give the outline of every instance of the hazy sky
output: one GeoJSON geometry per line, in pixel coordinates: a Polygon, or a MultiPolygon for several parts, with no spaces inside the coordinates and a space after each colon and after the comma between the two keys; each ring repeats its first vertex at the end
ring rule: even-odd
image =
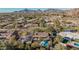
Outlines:
{"type": "MultiPolygon", "coordinates": [[[[0,8],[0,12],[10,12],[17,11],[25,9],[26,8],[0,8]]],[[[48,8],[28,8],[31,9],[35,10],[39,9],[44,10],[48,8]]]]}
{"type": "MultiPolygon", "coordinates": [[[[0,12],[10,12],[17,11],[25,9],[26,8],[0,8],[0,12]]],[[[28,8],[34,10],[40,9],[43,10],[49,9],[47,8],[28,8]]],[[[67,8],[60,8],[58,9],[63,9],[63,10],[67,8]]]]}

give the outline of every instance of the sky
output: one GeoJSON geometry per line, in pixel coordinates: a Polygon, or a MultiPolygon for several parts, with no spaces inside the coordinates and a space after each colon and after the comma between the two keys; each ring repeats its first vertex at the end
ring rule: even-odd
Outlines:
{"type": "MultiPolygon", "coordinates": [[[[0,12],[11,12],[15,11],[24,10],[26,8],[0,8],[0,12]]],[[[31,10],[35,10],[39,9],[44,10],[49,9],[47,8],[28,8],[31,10]]],[[[67,8],[60,8],[58,9],[63,9],[63,10],[67,8]]]]}
{"type": "MultiPolygon", "coordinates": [[[[17,11],[25,9],[26,8],[0,8],[0,12],[10,12],[17,11]]],[[[32,10],[38,10],[36,9],[46,10],[48,8],[29,8],[32,10]]]]}
{"type": "Polygon", "coordinates": [[[10,12],[22,10],[22,8],[0,8],[0,12],[10,12]]]}

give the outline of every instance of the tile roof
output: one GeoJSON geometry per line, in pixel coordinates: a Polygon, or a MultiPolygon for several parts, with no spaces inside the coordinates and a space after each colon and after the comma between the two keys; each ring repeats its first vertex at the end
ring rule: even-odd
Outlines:
{"type": "Polygon", "coordinates": [[[39,32],[35,34],[34,33],[33,37],[47,37],[48,35],[48,33],[44,32],[39,32]]]}

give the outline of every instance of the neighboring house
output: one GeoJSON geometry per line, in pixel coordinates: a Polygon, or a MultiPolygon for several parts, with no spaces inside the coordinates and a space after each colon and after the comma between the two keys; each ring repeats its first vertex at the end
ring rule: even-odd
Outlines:
{"type": "Polygon", "coordinates": [[[44,32],[40,32],[36,33],[32,36],[35,37],[47,37],[48,35],[48,33],[44,32]]]}
{"type": "Polygon", "coordinates": [[[38,39],[42,38],[43,39],[47,39],[48,35],[48,33],[44,32],[37,32],[39,33],[35,33],[33,36],[33,38],[38,38],[38,39]]]}
{"type": "Polygon", "coordinates": [[[59,35],[63,37],[68,37],[74,39],[79,39],[79,33],[75,32],[77,33],[73,32],[60,32],[59,35]]]}
{"type": "Polygon", "coordinates": [[[26,23],[32,23],[36,21],[36,19],[31,19],[26,21],[28,22],[26,23]]]}
{"type": "Polygon", "coordinates": [[[32,24],[27,24],[23,26],[26,28],[31,27],[32,24]]]}
{"type": "Polygon", "coordinates": [[[65,24],[65,26],[70,27],[75,27],[79,25],[73,23],[71,24],[65,24]]]}
{"type": "Polygon", "coordinates": [[[52,21],[48,19],[45,19],[46,24],[47,23],[52,21]]]}
{"type": "Polygon", "coordinates": [[[38,24],[29,24],[31,23],[24,25],[24,28],[33,27],[38,27],[38,24]]]}
{"type": "Polygon", "coordinates": [[[66,30],[63,32],[79,32],[76,30],[66,30]]]}
{"type": "Polygon", "coordinates": [[[52,22],[49,22],[45,24],[49,25],[54,25],[54,23],[52,22]]]}
{"type": "Polygon", "coordinates": [[[31,41],[33,37],[32,38],[32,34],[27,35],[21,36],[20,37],[19,41],[20,39],[22,42],[31,41]]]}
{"type": "Polygon", "coordinates": [[[7,35],[7,31],[0,31],[0,39],[6,39],[7,35]]]}

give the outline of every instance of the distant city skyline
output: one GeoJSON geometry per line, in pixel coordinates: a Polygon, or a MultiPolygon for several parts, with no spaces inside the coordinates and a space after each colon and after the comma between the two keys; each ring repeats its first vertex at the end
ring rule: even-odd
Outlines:
{"type": "MultiPolygon", "coordinates": [[[[26,9],[24,8],[0,8],[0,12],[11,12],[18,11],[26,9]]],[[[41,10],[46,10],[50,8],[26,8],[31,10],[36,10],[40,9],[41,10]]],[[[63,10],[67,8],[60,8],[58,9],[63,9],[63,10]]],[[[56,9],[57,9],[57,8],[56,7],[56,9]]]]}

